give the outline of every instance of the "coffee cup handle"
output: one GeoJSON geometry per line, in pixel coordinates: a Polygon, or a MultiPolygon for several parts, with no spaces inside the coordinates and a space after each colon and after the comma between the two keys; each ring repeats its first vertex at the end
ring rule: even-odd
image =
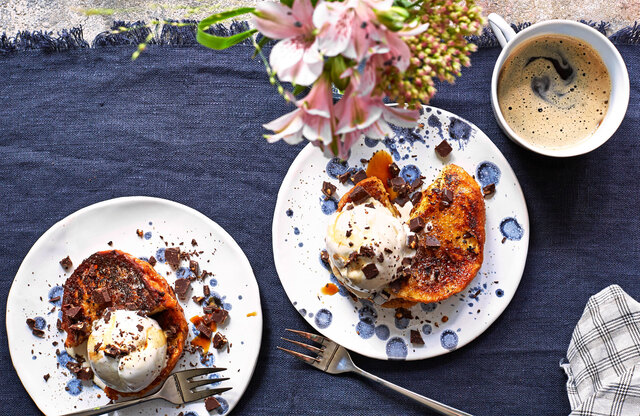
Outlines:
{"type": "Polygon", "coordinates": [[[509,41],[516,35],[515,31],[512,28],[501,16],[495,13],[491,13],[488,17],[488,20],[491,28],[502,48],[504,48],[509,41]]]}

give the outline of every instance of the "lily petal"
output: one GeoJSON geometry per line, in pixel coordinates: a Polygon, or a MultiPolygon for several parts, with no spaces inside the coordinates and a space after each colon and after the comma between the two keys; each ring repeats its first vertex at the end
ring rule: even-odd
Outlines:
{"type": "Polygon", "coordinates": [[[383,118],[386,122],[402,127],[415,127],[420,114],[418,110],[412,110],[400,108],[399,106],[386,106],[385,104],[383,111],[383,118]]]}
{"type": "Polygon", "coordinates": [[[280,117],[268,123],[263,125],[264,128],[275,132],[276,134],[266,136],[269,143],[273,143],[286,137],[300,133],[300,136],[303,127],[302,110],[297,109],[280,117]]]}
{"type": "Polygon", "coordinates": [[[303,28],[296,26],[296,19],[293,15],[292,10],[288,7],[278,2],[268,1],[264,1],[257,5],[253,18],[253,22],[258,30],[266,36],[273,39],[285,39],[290,37],[297,36],[304,32],[303,28]]]}
{"type": "MultiPolygon", "coordinates": [[[[310,45],[306,43],[302,37],[296,37],[282,40],[273,47],[270,57],[270,64],[276,72],[281,81],[306,86],[312,84],[319,76],[322,72],[323,64],[322,57],[318,54],[319,58],[316,62],[305,62],[303,58],[307,52],[308,47],[314,48],[315,42],[310,45]]],[[[314,56],[312,52],[309,56],[314,56]]]]}
{"type": "Polygon", "coordinates": [[[333,103],[331,84],[326,76],[321,76],[319,80],[315,82],[309,93],[301,100],[301,108],[308,114],[323,117],[329,120],[333,103]]]}

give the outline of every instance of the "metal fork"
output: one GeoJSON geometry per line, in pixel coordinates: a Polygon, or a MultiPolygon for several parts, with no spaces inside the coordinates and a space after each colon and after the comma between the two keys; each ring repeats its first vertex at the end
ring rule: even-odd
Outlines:
{"type": "Polygon", "coordinates": [[[124,402],[111,404],[77,412],[69,413],[62,416],[90,416],[99,415],[145,402],[156,399],[163,399],[177,405],[194,401],[225,392],[231,389],[231,387],[211,388],[196,390],[196,388],[210,384],[228,380],[230,378],[207,378],[194,380],[194,378],[226,370],[226,368],[199,368],[172,373],[157,393],[137,399],[124,402]]]}
{"type": "Polygon", "coordinates": [[[318,347],[301,342],[282,337],[281,339],[311,351],[317,355],[315,358],[298,352],[283,348],[278,346],[277,348],[290,354],[308,364],[322,371],[332,374],[338,374],[348,372],[353,372],[378,383],[419,402],[437,413],[448,416],[470,416],[472,415],[418,394],[387,381],[360,369],[353,362],[347,350],[330,339],[323,336],[296,330],[286,329],[288,331],[322,345],[318,347]]]}

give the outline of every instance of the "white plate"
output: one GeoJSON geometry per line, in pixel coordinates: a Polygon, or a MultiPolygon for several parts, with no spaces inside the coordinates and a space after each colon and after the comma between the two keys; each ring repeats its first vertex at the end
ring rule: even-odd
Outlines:
{"type": "MultiPolygon", "coordinates": [[[[56,415],[106,404],[108,400],[102,390],[89,381],[83,383],[69,375],[64,366],[67,354],[56,355],[56,349],[63,351],[63,333],[56,330],[56,323],[60,307],[49,302],[50,294],[58,291],[70,273],[65,273],[58,262],[69,254],[75,267],[94,252],[115,248],[139,257],[157,256],[156,251],[165,247],[164,240],[171,246],[184,242],[183,249],[204,251],[197,259],[201,268],[215,274],[206,280],[211,282],[211,293],[222,298],[229,313],[229,320],[221,329],[232,344],[231,351],[210,349],[214,357],[206,365],[214,364],[228,369],[220,374],[232,378],[221,385],[234,387],[220,396],[223,406],[219,409],[221,414],[230,411],[237,404],[251,379],[258,357],[262,331],[262,317],[258,287],[249,262],[240,248],[230,235],[214,222],[202,214],[181,204],[161,199],[145,197],[125,197],[97,203],[76,212],[51,227],[35,244],[24,259],[13,282],[7,302],[6,323],[10,353],[15,368],[25,388],[41,411],[48,415],[56,415]],[[44,339],[34,337],[24,321],[35,316],[43,318],[46,326],[44,339]],[[145,232],[143,239],[136,235],[137,228],[145,232]],[[43,378],[44,373],[51,376],[47,383],[43,378]],[[196,240],[197,246],[191,247],[192,238],[196,240]],[[246,316],[254,311],[256,316],[246,316]]],[[[161,400],[118,411],[116,415],[142,415],[175,414],[181,411],[190,416],[208,414],[202,401],[189,404],[177,410],[175,406],[161,400]]],[[[177,274],[188,273],[187,268],[173,272],[167,264],[159,262],[155,268],[172,286],[177,274]]],[[[199,354],[189,354],[186,350],[176,367],[176,371],[191,368],[190,362],[202,367],[199,354]]],[[[187,319],[202,312],[202,307],[191,300],[181,302],[187,319]]],[[[195,281],[192,285],[191,295],[202,295],[202,283],[195,281]]],[[[194,337],[193,326],[190,322],[189,340],[194,337]]]]}
{"type": "Polygon", "coordinates": [[[338,187],[338,198],[350,188],[339,183],[334,175],[345,170],[336,160],[328,161],[318,149],[309,145],[302,150],[289,169],[278,194],[273,223],[273,247],[275,263],[282,284],[292,304],[316,330],[351,350],[372,358],[418,360],[443,354],[467,344],[488,328],[508,305],[515,293],[523,272],[528,248],[529,232],[528,214],[523,194],[514,173],[505,158],[485,134],[472,124],[446,111],[424,106],[418,129],[395,129],[397,135],[382,142],[362,140],[355,145],[347,162],[349,167],[362,167],[361,158],[369,159],[375,151],[385,149],[391,152],[404,175],[415,175],[417,169],[425,178],[426,187],[447,163],[457,164],[476,177],[482,185],[496,181],[496,195],[486,199],[486,238],[484,262],[478,274],[463,292],[436,304],[420,304],[411,308],[414,319],[395,319],[394,310],[377,307],[369,302],[354,302],[341,288],[341,293],[330,296],[321,294],[321,288],[335,279],[319,260],[330,213],[335,209],[336,201],[324,201],[321,191],[322,181],[329,181],[338,187]],[[437,156],[433,148],[446,138],[453,147],[453,151],[444,161],[437,156]],[[418,347],[409,342],[411,329],[421,331],[426,345],[418,347]]]}

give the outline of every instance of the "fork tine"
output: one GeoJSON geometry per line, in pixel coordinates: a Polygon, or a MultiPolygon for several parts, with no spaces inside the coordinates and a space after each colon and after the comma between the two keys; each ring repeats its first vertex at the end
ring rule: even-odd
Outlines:
{"type": "Polygon", "coordinates": [[[204,375],[218,372],[227,370],[225,369],[227,368],[216,367],[212,368],[200,368],[182,371],[175,374],[179,374],[186,379],[191,379],[195,377],[204,375]]]}
{"type": "Polygon", "coordinates": [[[314,358],[301,353],[283,348],[279,346],[277,346],[277,348],[292,355],[297,358],[306,363],[312,365],[317,361],[320,361],[316,358],[314,358]]]}
{"type": "Polygon", "coordinates": [[[326,339],[326,338],[320,335],[315,334],[297,330],[289,329],[285,329],[285,330],[296,334],[300,336],[311,340],[318,343],[323,344],[326,339]]]}
{"type": "Polygon", "coordinates": [[[292,343],[308,350],[314,352],[321,355],[324,350],[320,348],[306,344],[302,342],[297,341],[282,337],[281,338],[281,339],[292,343]]]}
{"type": "Polygon", "coordinates": [[[203,390],[192,393],[190,391],[188,398],[190,399],[186,402],[190,402],[198,400],[214,395],[218,395],[222,393],[232,389],[232,387],[220,387],[222,388],[208,389],[203,390]]]}
{"type": "Polygon", "coordinates": [[[229,378],[214,378],[210,379],[206,379],[193,381],[189,381],[188,388],[192,389],[205,385],[224,381],[229,380],[229,378]]]}

